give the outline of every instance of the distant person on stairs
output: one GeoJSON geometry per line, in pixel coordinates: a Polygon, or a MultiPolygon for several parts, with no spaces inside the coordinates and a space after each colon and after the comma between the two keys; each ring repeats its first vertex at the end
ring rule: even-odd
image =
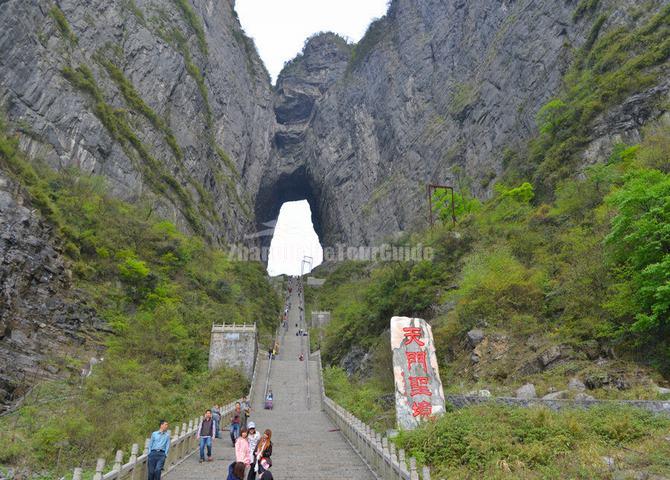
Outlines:
{"type": "Polygon", "coordinates": [[[241,427],[248,428],[247,425],[248,419],[250,415],[251,406],[249,401],[245,395],[243,398],[242,396],[241,409],[242,416],[241,419],[241,427]]]}
{"type": "Polygon", "coordinates": [[[169,434],[167,431],[169,425],[166,420],[161,420],[159,423],[159,430],[152,433],[149,445],[149,454],[147,462],[148,470],[148,480],[160,480],[161,476],[161,472],[168,454],[171,439],[169,434]]]}
{"type": "Polygon", "coordinates": [[[212,416],[216,424],[215,438],[221,438],[220,430],[221,420],[222,420],[221,409],[219,405],[217,404],[216,403],[212,409],[212,416]]]}
{"type": "Polygon", "coordinates": [[[244,480],[245,463],[239,462],[234,462],[229,465],[228,471],[228,475],[227,480],[244,480]]]}
{"type": "Polygon", "coordinates": [[[216,422],[212,416],[212,411],[207,408],[205,415],[198,428],[197,434],[197,438],[199,441],[199,445],[200,463],[204,462],[205,458],[204,452],[207,447],[207,461],[212,461],[212,445],[214,436],[216,432],[216,422]]]}
{"type": "Polygon", "coordinates": [[[254,471],[260,475],[271,467],[272,463],[270,458],[272,454],[272,443],[271,441],[272,433],[270,429],[266,429],[261,439],[254,452],[254,471]]]}
{"type": "MultiPolygon", "coordinates": [[[[248,434],[247,439],[249,443],[249,447],[251,454],[251,459],[253,462],[253,453],[256,449],[261,437],[260,433],[256,431],[256,427],[254,422],[248,422],[248,434]]],[[[252,466],[247,477],[247,480],[255,480],[256,476],[253,465],[252,466]]]]}
{"type": "Polygon", "coordinates": [[[242,412],[241,411],[241,406],[239,402],[235,403],[235,408],[231,416],[231,420],[230,435],[233,447],[234,447],[237,439],[239,437],[241,421],[242,412]]]}

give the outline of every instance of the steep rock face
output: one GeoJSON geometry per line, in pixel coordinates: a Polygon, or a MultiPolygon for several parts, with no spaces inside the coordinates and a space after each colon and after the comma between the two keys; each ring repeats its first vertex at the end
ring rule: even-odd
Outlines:
{"type": "MultiPolygon", "coordinates": [[[[184,229],[199,232],[220,243],[239,240],[256,227],[276,218],[282,201],[309,199],[314,223],[323,243],[370,244],[425,223],[425,183],[456,183],[470,177],[474,193],[486,198],[493,180],[503,171],[503,149],[524,144],[536,131],[535,114],[558,91],[573,54],[588,39],[597,11],[574,20],[577,0],[393,0],[385,17],[373,24],[365,38],[354,48],[334,34],[320,34],[307,41],[303,54],[285,66],[273,92],[266,72],[249,39],[242,33],[231,0],[0,0],[0,106],[19,131],[21,146],[29,156],[61,169],[72,165],[107,178],[114,193],[130,200],[149,192],[160,212],[184,229]]],[[[13,186],[0,205],[2,303],[0,321],[0,398],[17,384],[17,375],[48,374],[44,353],[81,342],[83,327],[97,322],[70,290],[66,270],[47,229],[31,211],[24,210],[13,186]]],[[[668,81],[635,95],[595,120],[592,143],[584,153],[584,164],[604,159],[615,141],[636,141],[644,124],[667,113],[668,81]]],[[[600,0],[598,10],[610,12],[603,29],[634,23],[636,2],[629,0],[600,0]]],[[[653,0],[644,4],[651,11],[668,1],[653,0]]],[[[266,234],[259,241],[266,246],[272,237],[266,234]]]]}
{"type": "Polygon", "coordinates": [[[0,173],[0,405],[20,397],[35,380],[55,377],[69,373],[63,357],[75,358],[91,347],[85,345],[103,326],[93,311],[72,288],[71,274],[63,257],[54,244],[50,226],[44,223],[36,212],[26,204],[18,186],[0,173]]]}
{"type": "MultiPolygon", "coordinates": [[[[283,202],[307,198],[311,204],[314,224],[318,234],[323,235],[322,224],[330,227],[329,207],[337,198],[327,199],[328,190],[322,188],[323,183],[312,170],[309,141],[311,128],[317,111],[317,104],[345,73],[351,54],[351,47],[340,37],[332,33],[318,34],[307,41],[302,55],[287,64],[277,80],[274,97],[275,126],[271,153],[265,166],[263,177],[256,199],[256,220],[261,223],[276,219],[283,202]]],[[[260,238],[263,244],[269,245],[270,236],[260,238]]]]}
{"type": "Polygon", "coordinates": [[[273,120],[268,75],[237,21],[232,1],[107,0],[80,1],[10,0],[0,3],[0,101],[10,120],[19,125],[22,134],[21,146],[31,157],[43,159],[56,168],[74,165],[88,172],[104,175],[115,193],[130,200],[147,191],[153,192],[161,212],[187,230],[198,231],[223,242],[239,236],[251,223],[252,212],[246,191],[257,191],[261,168],[268,156],[270,131],[273,120]]]}
{"type": "MultiPolygon", "coordinates": [[[[323,243],[345,242],[351,245],[375,243],[414,226],[426,226],[425,183],[455,184],[471,178],[471,188],[478,197],[489,196],[494,179],[502,173],[504,149],[521,147],[536,132],[535,117],[540,107],[557,94],[575,50],[583,45],[599,12],[609,12],[603,31],[617,25],[634,25],[632,2],[600,1],[599,10],[576,18],[577,1],[500,1],[393,0],[386,16],[372,24],[365,38],[357,45],[347,66],[332,71],[341,76],[324,91],[312,94],[304,87],[300,96],[287,97],[285,84],[300,85],[302,79],[309,84],[310,72],[295,69],[293,63],[280,75],[275,96],[275,113],[280,124],[291,110],[299,128],[291,124],[291,141],[274,141],[271,166],[263,179],[266,185],[281,184],[286,171],[302,172],[307,190],[316,194],[311,200],[323,243]]],[[[596,130],[590,162],[605,159],[616,139],[639,139],[640,126],[664,112],[655,104],[667,87],[661,86],[659,91],[633,100],[628,111],[632,121],[622,121],[617,112],[604,116],[596,130]],[[609,137],[601,132],[617,129],[617,134],[609,137]]],[[[295,63],[306,64],[323,53],[308,47],[295,63]]],[[[652,11],[667,2],[653,2],[652,11]]]]}
{"type": "MultiPolygon", "coordinates": [[[[243,35],[231,1],[123,0],[58,0],[0,0],[0,108],[15,128],[23,150],[33,159],[42,160],[58,170],[72,166],[107,178],[111,191],[130,202],[145,194],[154,199],[157,212],[177,223],[181,229],[200,233],[223,244],[241,236],[253,223],[252,201],[247,192],[256,192],[269,151],[274,120],[269,78],[250,40],[243,35]]],[[[62,375],[68,371],[63,358],[90,355],[96,344],[87,340],[103,325],[72,286],[69,271],[47,224],[24,203],[18,186],[11,183],[0,169],[0,404],[19,398],[36,380],[62,375]]]]}

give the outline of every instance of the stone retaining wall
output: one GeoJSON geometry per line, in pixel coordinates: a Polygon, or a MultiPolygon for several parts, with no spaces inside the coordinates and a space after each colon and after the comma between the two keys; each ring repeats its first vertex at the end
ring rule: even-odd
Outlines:
{"type": "Polygon", "coordinates": [[[445,400],[450,403],[456,408],[461,408],[472,405],[482,404],[488,402],[493,402],[511,406],[527,407],[542,406],[555,410],[559,410],[567,408],[590,408],[596,406],[617,404],[629,406],[642,409],[661,414],[670,415],[670,401],[621,400],[580,400],[558,399],[553,400],[543,399],[522,399],[511,397],[494,397],[472,396],[449,394],[445,394],[445,400]]]}
{"type": "Polygon", "coordinates": [[[213,370],[222,366],[226,366],[240,369],[246,374],[248,378],[251,378],[254,370],[254,362],[257,347],[256,340],[257,330],[255,324],[248,325],[223,324],[225,325],[213,325],[211,334],[211,338],[209,360],[209,369],[213,370]]]}

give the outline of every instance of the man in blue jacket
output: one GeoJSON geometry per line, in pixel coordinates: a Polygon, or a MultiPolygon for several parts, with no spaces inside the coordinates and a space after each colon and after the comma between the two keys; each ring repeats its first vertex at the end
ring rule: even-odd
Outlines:
{"type": "Polygon", "coordinates": [[[170,448],[170,436],[167,430],[169,425],[166,420],[161,420],[159,424],[159,430],[155,431],[152,433],[149,445],[148,468],[148,480],[160,480],[162,470],[170,448]]]}

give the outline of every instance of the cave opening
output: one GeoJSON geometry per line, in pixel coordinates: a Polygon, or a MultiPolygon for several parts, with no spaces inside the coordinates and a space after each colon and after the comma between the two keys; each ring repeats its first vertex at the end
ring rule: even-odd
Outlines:
{"type": "Polygon", "coordinates": [[[302,166],[289,173],[282,173],[273,179],[267,179],[266,184],[262,186],[257,197],[255,209],[258,232],[263,232],[258,237],[261,247],[268,248],[267,270],[270,277],[282,274],[295,275],[307,273],[322,262],[323,253],[321,242],[323,237],[317,190],[306,171],[306,167],[302,166]]]}
{"type": "Polygon", "coordinates": [[[312,223],[310,206],[307,200],[284,202],[280,209],[269,251],[267,270],[270,277],[283,274],[290,275],[306,274],[322,262],[323,252],[318,236],[315,231],[312,223]]]}

